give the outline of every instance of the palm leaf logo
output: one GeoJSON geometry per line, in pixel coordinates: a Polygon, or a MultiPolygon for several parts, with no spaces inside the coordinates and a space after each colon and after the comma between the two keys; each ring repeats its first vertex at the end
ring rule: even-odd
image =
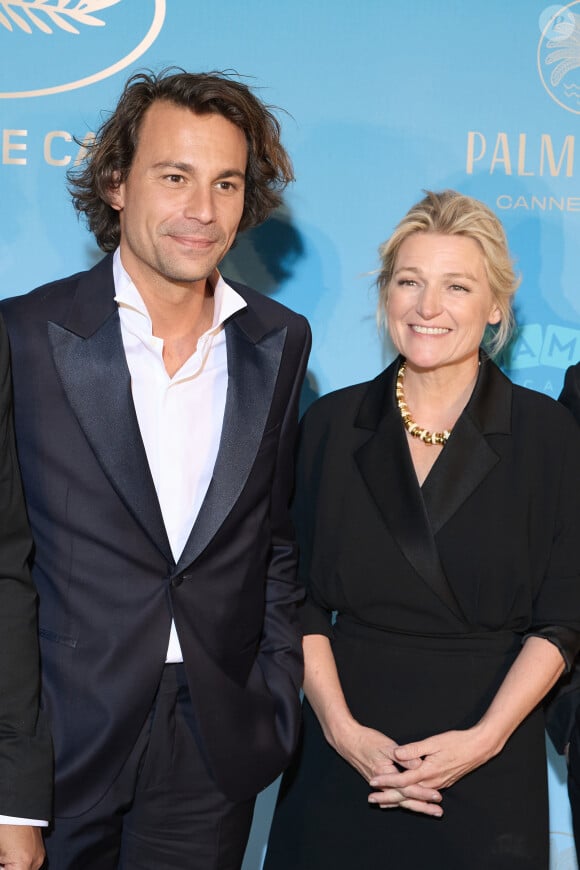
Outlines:
{"type": "MultiPolygon", "coordinates": [[[[550,75],[550,81],[553,86],[557,86],[568,73],[580,66],[580,16],[570,12],[570,17],[573,22],[572,29],[568,22],[561,28],[561,34],[557,34],[547,42],[547,49],[557,49],[547,55],[545,59],[546,66],[556,64],[550,75]]],[[[558,24],[553,30],[558,31],[558,24]]]]}
{"type": "Polygon", "coordinates": [[[0,24],[11,32],[16,27],[26,33],[31,34],[35,28],[47,34],[53,34],[52,26],[77,35],[80,31],[74,25],[105,26],[105,22],[94,15],[106,8],[117,4],[122,0],[79,0],[75,3],[70,0],[0,0],[0,24]]]}

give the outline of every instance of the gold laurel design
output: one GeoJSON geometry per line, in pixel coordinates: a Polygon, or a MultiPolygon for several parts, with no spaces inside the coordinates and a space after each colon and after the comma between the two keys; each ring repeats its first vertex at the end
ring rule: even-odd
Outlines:
{"type": "Polygon", "coordinates": [[[46,34],[52,34],[53,30],[45,18],[55,27],[73,34],[79,34],[79,30],[72,24],[71,20],[80,25],[97,26],[105,26],[105,22],[93,14],[121,2],[121,0],[77,0],[76,5],[71,6],[71,0],[0,0],[0,24],[8,30],[13,31],[15,26],[29,35],[33,32],[33,26],[46,34]]]}

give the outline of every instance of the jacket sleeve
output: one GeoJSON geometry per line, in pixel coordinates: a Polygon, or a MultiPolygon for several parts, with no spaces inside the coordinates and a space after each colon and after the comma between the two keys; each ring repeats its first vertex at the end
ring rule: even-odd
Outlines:
{"type": "Polygon", "coordinates": [[[32,545],[19,473],[13,430],[8,341],[4,323],[0,317],[0,814],[25,818],[49,819],[51,814],[52,774],[51,742],[39,709],[39,661],[36,596],[29,571],[28,562],[32,545]]]}
{"type": "Polygon", "coordinates": [[[306,597],[300,609],[301,624],[304,635],[318,634],[333,639],[332,619],[334,610],[329,602],[329,578],[334,572],[332,568],[333,560],[327,555],[331,545],[327,538],[324,547],[317,546],[317,531],[322,519],[326,522],[333,516],[333,507],[321,493],[321,477],[324,468],[327,444],[326,429],[319,419],[320,401],[307,412],[301,423],[296,468],[296,490],[293,505],[293,513],[300,553],[299,578],[306,592],[306,597]],[[320,561],[320,548],[324,551],[323,561],[329,570],[316,571],[316,566],[320,561]]]}
{"type": "MultiPolygon", "coordinates": [[[[578,728],[580,724],[577,720],[580,715],[580,662],[577,657],[568,672],[550,693],[545,704],[546,726],[549,735],[557,751],[562,753],[569,742],[574,728],[578,728]]],[[[579,423],[580,421],[580,363],[568,369],[559,401],[569,409],[579,423]]],[[[566,477],[569,485],[576,493],[578,489],[578,475],[568,466],[566,477]]],[[[570,531],[577,543],[579,530],[575,528],[570,531]]],[[[578,438],[578,453],[580,453],[580,438],[578,438]]],[[[575,549],[579,550],[576,542],[575,549]]]]}
{"type": "Polygon", "coordinates": [[[575,365],[568,368],[565,377],[564,385],[561,393],[559,397],[559,401],[572,412],[576,420],[580,423],[580,362],[575,365]]]}
{"type": "Polygon", "coordinates": [[[296,578],[298,557],[296,541],[289,506],[294,484],[294,458],[300,396],[311,345],[310,330],[306,321],[301,320],[304,326],[300,342],[299,357],[291,392],[282,423],[272,489],[270,517],[272,540],[266,584],[265,610],[262,636],[259,649],[258,662],[269,690],[275,700],[277,731],[282,744],[291,752],[297,739],[300,717],[300,705],[299,694],[303,678],[302,637],[298,615],[298,607],[304,593],[296,578]]]}

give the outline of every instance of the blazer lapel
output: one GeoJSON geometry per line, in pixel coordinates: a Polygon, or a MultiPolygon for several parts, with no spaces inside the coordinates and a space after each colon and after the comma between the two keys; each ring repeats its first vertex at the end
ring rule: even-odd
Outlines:
{"type": "Polygon", "coordinates": [[[118,312],[115,302],[110,259],[109,257],[80,279],[75,300],[65,324],[48,323],[48,335],[56,368],[69,403],[104,473],[127,507],[171,564],[173,560],[140,432],[131,394],[131,381],[123,347],[118,312]]]}
{"type": "Polygon", "coordinates": [[[271,406],[286,337],[286,327],[263,335],[251,309],[246,309],[225,325],[228,363],[228,385],[221,439],[212,480],[190,536],[178,563],[177,570],[182,570],[196,559],[212,539],[238,500],[255,461],[265,429],[271,406]]]}
{"type": "Polygon", "coordinates": [[[424,501],[434,534],[441,529],[482,482],[499,461],[499,457],[489,444],[485,436],[494,433],[511,433],[511,403],[512,393],[511,384],[486,355],[482,353],[479,375],[472,397],[456,424],[449,440],[424,484],[422,489],[424,501]]]}
{"type": "Polygon", "coordinates": [[[418,574],[432,590],[461,621],[465,618],[441,564],[430,521],[411,460],[404,432],[395,403],[395,382],[398,366],[397,361],[372,383],[360,409],[355,426],[372,431],[371,437],[356,451],[355,459],[364,480],[377,506],[403,553],[418,574]]]}

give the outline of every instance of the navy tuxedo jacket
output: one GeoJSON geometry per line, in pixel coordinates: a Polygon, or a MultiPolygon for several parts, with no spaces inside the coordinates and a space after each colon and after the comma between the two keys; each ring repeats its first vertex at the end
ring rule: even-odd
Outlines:
{"type": "Polygon", "coordinates": [[[180,638],[195,715],[195,735],[219,788],[235,801],[248,798],[272,781],[288,763],[297,738],[302,664],[296,613],[300,592],[295,580],[296,550],[288,509],[293,477],[293,454],[299,396],[310,344],[310,330],[304,318],[243,286],[232,284],[249,305],[225,323],[229,378],[222,434],[211,484],[178,564],[173,560],[132,402],[130,379],[123,348],[109,255],[94,268],[1,304],[12,349],[17,444],[35,549],[33,575],[38,589],[44,706],[51,722],[56,754],[55,811],[58,816],[79,815],[99,799],[118,774],[146,719],[163,669],[172,615],[180,638]]]}

